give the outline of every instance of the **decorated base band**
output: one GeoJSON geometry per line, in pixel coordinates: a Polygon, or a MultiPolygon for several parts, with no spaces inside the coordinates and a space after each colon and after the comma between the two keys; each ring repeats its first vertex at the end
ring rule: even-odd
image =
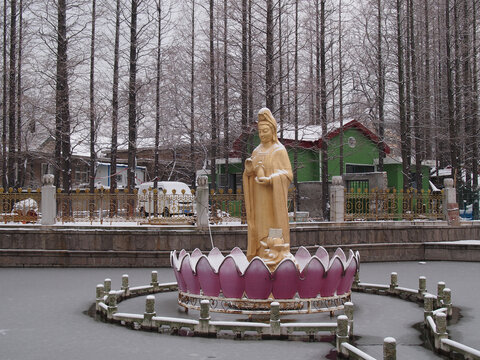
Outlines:
{"type": "Polygon", "coordinates": [[[345,303],[351,301],[351,291],[342,295],[337,295],[329,297],[320,297],[304,299],[300,298],[286,299],[274,299],[270,298],[266,299],[230,298],[191,294],[186,292],[179,291],[178,296],[178,304],[188,310],[196,310],[200,311],[200,304],[202,300],[208,300],[210,303],[210,311],[217,313],[252,315],[270,315],[270,304],[274,301],[279,303],[280,307],[280,315],[299,314],[309,314],[329,312],[332,313],[339,310],[343,310],[345,303]]]}

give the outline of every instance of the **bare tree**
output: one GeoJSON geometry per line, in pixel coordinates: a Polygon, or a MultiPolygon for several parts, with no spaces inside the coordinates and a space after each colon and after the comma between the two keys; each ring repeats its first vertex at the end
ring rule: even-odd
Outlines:
{"type": "Polygon", "coordinates": [[[10,5],[10,43],[9,66],[9,103],[8,110],[9,124],[8,159],[7,171],[8,175],[8,187],[14,187],[16,182],[15,170],[16,156],[16,80],[16,47],[17,43],[16,32],[16,18],[17,14],[16,5],[16,0],[11,0],[10,5]]]}
{"type": "Polygon", "coordinates": [[[135,184],[136,158],[137,125],[137,26],[138,6],[139,0],[131,0],[131,10],[130,33],[130,44],[129,67],[128,103],[129,108],[128,115],[128,159],[127,186],[129,191],[133,191],[135,184]]]}
{"type": "Polygon", "coordinates": [[[210,166],[211,183],[212,189],[216,189],[216,167],[217,145],[217,123],[216,102],[215,65],[214,36],[214,0],[210,0],[209,4],[209,25],[210,23],[209,40],[210,47],[209,54],[210,82],[210,105],[211,123],[210,166]]]}
{"type": "Polygon", "coordinates": [[[120,0],[116,0],[115,22],[114,43],[114,51],[113,74],[112,99],[112,111],[111,150],[110,154],[111,166],[111,179],[110,186],[111,192],[114,192],[117,187],[117,167],[118,125],[118,118],[119,102],[118,98],[119,78],[119,54],[120,32],[120,0]]]}
{"type": "Polygon", "coordinates": [[[90,127],[90,153],[89,176],[89,183],[90,191],[93,192],[95,187],[96,159],[95,143],[96,141],[96,124],[95,117],[96,119],[95,104],[95,36],[96,14],[96,0],[92,0],[91,29],[90,58],[90,89],[89,95],[90,105],[89,109],[90,127]]]}

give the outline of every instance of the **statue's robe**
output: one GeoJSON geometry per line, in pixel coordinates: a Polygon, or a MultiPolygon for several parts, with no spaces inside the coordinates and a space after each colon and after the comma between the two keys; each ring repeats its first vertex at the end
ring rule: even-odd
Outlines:
{"type": "Polygon", "coordinates": [[[245,170],[243,176],[243,185],[248,227],[248,235],[247,258],[250,260],[255,256],[259,255],[260,245],[260,241],[264,241],[268,237],[270,228],[282,229],[284,244],[290,244],[289,222],[287,205],[288,195],[288,188],[293,178],[292,168],[285,147],[276,141],[269,149],[265,150],[261,143],[253,152],[251,157],[254,169],[261,163],[264,169],[264,176],[271,177],[271,183],[266,185],[255,182],[255,170],[249,172],[245,170]]]}

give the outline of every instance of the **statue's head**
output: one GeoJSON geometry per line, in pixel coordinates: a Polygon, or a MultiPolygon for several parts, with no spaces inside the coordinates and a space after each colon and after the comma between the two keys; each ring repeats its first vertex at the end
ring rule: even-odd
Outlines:
{"type": "Polygon", "coordinates": [[[277,130],[277,125],[276,121],[271,112],[268,108],[262,108],[258,114],[258,125],[259,135],[262,142],[265,142],[262,138],[262,132],[266,133],[267,131],[261,129],[266,129],[267,125],[270,130],[268,133],[270,134],[271,138],[274,143],[278,143],[277,130]]]}

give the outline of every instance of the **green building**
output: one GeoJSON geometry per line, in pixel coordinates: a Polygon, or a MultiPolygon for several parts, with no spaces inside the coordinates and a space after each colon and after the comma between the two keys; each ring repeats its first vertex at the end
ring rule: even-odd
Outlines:
{"type": "MultiPolygon", "coordinates": [[[[389,146],[380,140],[378,136],[358,121],[352,120],[343,124],[343,174],[350,174],[373,173],[377,171],[379,155],[382,148],[387,156],[384,160],[384,170],[387,174],[387,186],[399,190],[403,188],[402,162],[390,157],[391,150],[389,146]]],[[[294,129],[290,126],[286,126],[282,132],[278,131],[278,136],[282,144],[284,144],[288,152],[292,165],[294,169],[294,153],[297,152],[297,174],[299,183],[308,182],[321,182],[321,154],[322,136],[321,125],[300,126],[298,133],[298,139],[296,143],[294,129]]],[[[234,189],[240,187],[242,179],[241,149],[243,143],[247,143],[247,153],[250,154],[254,147],[260,143],[255,125],[250,128],[247,136],[238,138],[234,143],[229,159],[228,174],[225,173],[225,159],[217,159],[217,172],[220,186],[226,186],[228,178],[228,186],[234,189]]],[[[340,175],[340,137],[341,132],[339,123],[329,124],[329,129],[326,137],[328,144],[328,169],[329,181],[334,176],[340,175]]],[[[428,165],[422,165],[422,188],[427,190],[429,183],[429,169],[428,165]]]]}

